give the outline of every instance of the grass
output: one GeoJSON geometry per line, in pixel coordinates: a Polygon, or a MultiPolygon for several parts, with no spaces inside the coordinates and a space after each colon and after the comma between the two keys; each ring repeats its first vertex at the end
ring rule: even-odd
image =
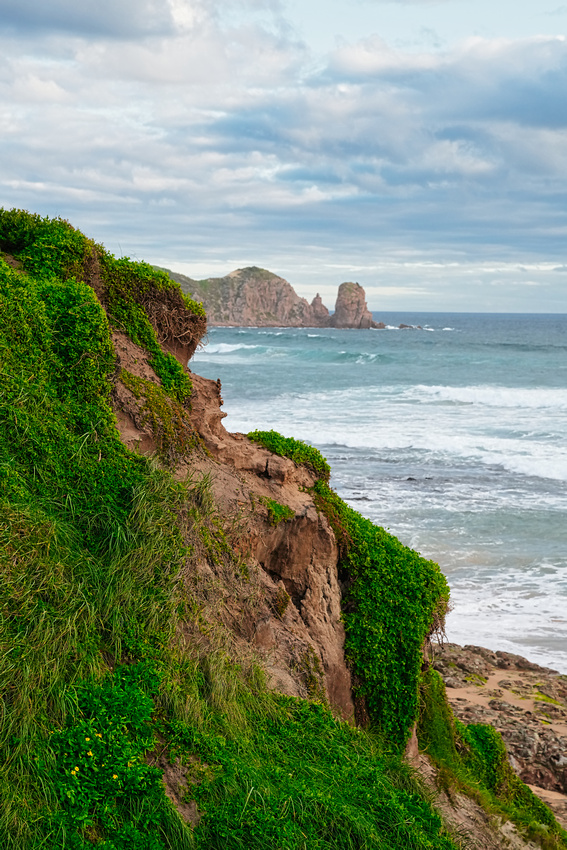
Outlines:
{"type": "Polygon", "coordinates": [[[317,449],[299,440],[284,437],[276,431],[262,431],[256,430],[248,434],[249,439],[262,445],[274,453],[289,458],[299,465],[304,465],[319,477],[328,482],[330,474],[330,467],[325,459],[317,449]]]}
{"type": "Polygon", "coordinates": [[[290,521],[295,515],[295,511],[288,506],[280,503],[272,499],[267,498],[263,500],[267,508],[269,521],[271,525],[276,526],[281,522],[290,521]]]}

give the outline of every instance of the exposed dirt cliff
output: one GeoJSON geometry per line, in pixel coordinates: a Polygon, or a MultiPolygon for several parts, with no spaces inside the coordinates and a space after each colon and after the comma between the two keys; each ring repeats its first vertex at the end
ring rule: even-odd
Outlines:
{"type": "MultiPolygon", "coordinates": [[[[344,659],[344,629],[341,618],[341,594],[337,572],[337,546],[334,535],[323,515],[318,512],[307,490],[314,485],[314,476],[288,459],[278,457],[239,434],[228,434],[222,423],[220,385],[193,373],[191,425],[199,434],[206,451],[195,450],[189,466],[186,462],[179,464],[177,474],[183,477],[189,470],[209,478],[216,503],[224,516],[233,518],[235,523],[235,544],[246,557],[254,585],[243,598],[230,585],[224,589],[233,596],[226,603],[222,616],[236,640],[256,648],[279,691],[297,696],[312,696],[320,692],[347,719],[353,716],[350,673],[344,659]],[[271,500],[291,508],[291,518],[273,525],[267,505],[271,500]]],[[[114,391],[115,410],[121,434],[128,447],[145,452],[157,451],[158,443],[152,421],[144,416],[143,403],[119,380],[114,391]]],[[[115,332],[114,341],[120,368],[155,384],[159,383],[144,351],[122,334],[115,332]]],[[[215,566],[203,562],[195,574],[187,579],[203,587],[204,581],[224,583],[222,566],[215,575],[215,566]]]]}

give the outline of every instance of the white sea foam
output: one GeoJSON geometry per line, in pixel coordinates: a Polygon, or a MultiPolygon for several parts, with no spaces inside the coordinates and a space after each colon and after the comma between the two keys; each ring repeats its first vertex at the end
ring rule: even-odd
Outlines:
{"type": "Polygon", "coordinates": [[[466,386],[460,387],[435,385],[431,386],[420,384],[405,392],[440,401],[446,401],[464,404],[477,404],[494,407],[507,408],[529,408],[539,410],[546,408],[552,408],[567,410],[567,390],[562,388],[541,388],[486,386],[466,386]]]}
{"type": "Polygon", "coordinates": [[[252,344],[238,343],[234,344],[226,343],[211,343],[201,352],[199,352],[199,358],[201,359],[206,355],[216,355],[229,354],[241,350],[249,350],[258,349],[263,347],[257,344],[252,344]]]}

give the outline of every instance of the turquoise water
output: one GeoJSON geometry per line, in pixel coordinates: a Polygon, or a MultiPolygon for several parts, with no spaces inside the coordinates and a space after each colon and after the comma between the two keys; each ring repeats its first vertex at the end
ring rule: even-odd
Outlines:
{"type": "Polygon", "coordinates": [[[231,328],[211,329],[206,347],[196,355],[191,368],[208,378],[221,378],[228,430],[274,429],[316,445],[333,465],[332,484],[346,501],[366,516],[393,532],[403,541],[440,564],[451,585],[453,607],[446,629],[450,640],[517,652],[567,673],[567,315],[381,314],[375,318],[389,324],[385,331],[231,328]],[[399,322],[423,326],[423,330],[398,330],[399,322]]]}

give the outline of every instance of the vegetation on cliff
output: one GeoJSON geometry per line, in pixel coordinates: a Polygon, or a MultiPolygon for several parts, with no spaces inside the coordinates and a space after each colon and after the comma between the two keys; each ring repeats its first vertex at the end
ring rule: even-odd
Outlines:
{"type": "Polygon", "coordinates": [[[328,486],[329,465],[317,450],[297,440],[285,438],[273,431],[255,431],[248,436],[271,450],[311,469],[318,476],[313,493],[315,503],[328,519],[338,540],[340,552],[340,567],[347,587],[344,597],[344,617],[346,632],[346,653],[356,677],[356,691],[361,719],[366,715],[402,750],[417,716],[419,679],[425,642],[434,631],[442,629],[449,596],[448,585],[437,564],[423,558],[351,508],[328,486]]]}
{"type": "MultiPolygon", "coordinates": [[[[0,597],[0,666],[2,726],[0,732],[0,845],[10,850],[53,848],[124,850],[275,848],[321,850],[360,848],[450,850],[457,846],[399,752],[415,713],[417,646],[443,608],[446,588],[431,566],[355,515],[327,488],[328,466],[312,452],[285,441],[278,443],[321,474],[314,494],[338,533],[353,606],[345,611],[350,650],[374,725],[365,730],[338,720],[321,700],[299,700],[272,692],[252,652],[237,653],[186,577],[196,559],[223,565],[236,587],[249,582],[242,554],[232,546],[229,519],[216,512],[207,480],[193,473],[177,478],[167,466],[180,456],[189,469],[199,441],[190,440],[191,377],[171,352],[193,350],[206,326],[201,306],[184,298],[174,283],[146,265],[112,257],[61,219],[49,220],[20,211],[0,211],[0,597]],[[165,441],[158,444],[164,463],[129,451],[120,438],[111,402],[116,379],[129,386],[165,441]],[[151,387],[130,373],[118,373],[112,339],[113,328],[145,350],[160,383],[151,387]],[[395,568],[405,571],[402,583],[410,597],[404,602],[390,581],[376,594],[364,574],[385,580],[395,568]],[[394,623],[394,589],[404,618],[422,601],[424,611],[400,630],[394,623]],[[389,687],[402,708],[397,721],[389,687]],[[375,604],[384,609],[378,621],[370,611],[375,604]],[[174,785],[168,778],[172,772],[183,780],[174,785]],[[383,743],[387,733],[398,746],[383,743]]],[[[274,501],[267,507],[273,522],[289,519],[284,506],[274,501]]]]}
{"type": "Polygon", "coordinates": [[[326,706],[281,697],[266,689],[262,672],[252,663],[230,659],[180,578],[197,551],[214,560],[225,558],[238,577],[239,567],[211,505],[205,481],[177,481],[149,459],[129,452],[120,440],[110,402],[115,365],[110,331],[112,323],[148,350],[170,401],[188,406],[188,377],[175,359],[155,349],[160,316],[150,321],[142,301],[166,283],[145,266],[110,257],[62,220],[49,221],[22,212],[0,214],[1,341],[0,472],[2,477],[0,562],[2,568],[0,638],[3,723],[0,741],[0,843],[5,848],[60,847],[146,848],[221,847],[454,847],[439,819],[400,761],[384,754],[376,739],[337,720],[326,706]],[[197,801],[202,821],[193,829],[178,815],[161,782],[165,758],[184,772],[188,801],[197,801]],[[88,280],[94,250],[105,282],[104,310],[88,280]],[[179,636],[190,622],[206,639],[206,651],[179,636]]]}

